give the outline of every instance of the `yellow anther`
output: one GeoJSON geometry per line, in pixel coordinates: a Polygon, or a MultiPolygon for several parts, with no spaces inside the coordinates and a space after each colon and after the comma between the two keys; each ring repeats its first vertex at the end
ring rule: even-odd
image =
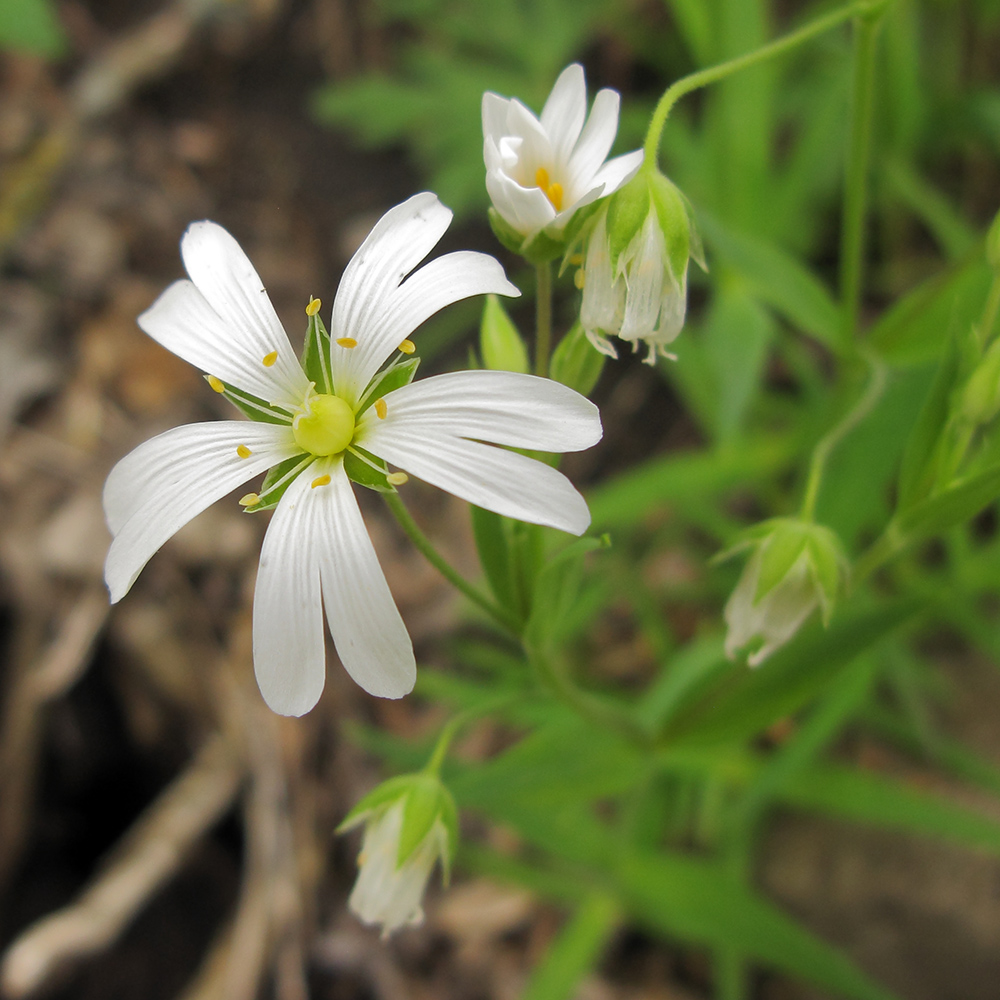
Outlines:
{"type": "Polygon", "coordinates": [[[238,502],[240,506],[247,507],[258,504],[260,498],[257,493],[251,492],[240,498],[238,502]]]}
{"type": "Polygon", "coordinates": [[[252,455],[252,451],[244,444],[240,444],[236,450],[238,456],[242,459],[248,458],[252,455]]]}
{"type": "Polygon", "coordinates": [[[387,412],[387,405],[384,399],[380,398],[375,401],[374,406],[377,415],[379,419],[385,419],[387,412]]]}
{"type": "Polygon", "coordinates": [[[568,259],[568,263],[572,266],[581,267],[585,261],[582,253],[574,253],[568,259]]]}
{"type": "Polygon", "coordinates": [[[415,345],[410,339],[405,339],[398,345],[398,350],[403,353],[409,355],[414,353],[416,349],[415,345]]]}
{"type": "Polygon", "coordinates": [[[272,351],[262,358],[262,364],[266,367],[272,367],[276,362],[278,355],[278,351],[272,351]]]}
{"type": "Polygon", "coordinates": [[[225,392],[225,386],[223,382],[213,375],[206,375],[205,377],[212,390],[220,394],[225,392]]]}
{"type": "Polygon", "coordinates": [[[318,477],[312,481],[311,486],[314,489],[318,487],[329,485],[331,481],[331,478],[329,474],[325,474],[318,477]]]}
{"type": "Polygon", "coordinates": [[[395,486],[399,486],[405,484],[408,480],[408,475],[404,471],[387,474],[386,479],[389,484],[395,486]]]}
{"type": "Polygon", "coordinates": [[[357,346],[357,342],[356,339],[348,337],[344,337],[336,339],[336,344],[341,347],[347,349],[351,349],[357,346]]]}
{"type": "Polygon", "coordinates": [[[317,298],[311,297],[310,300],[305,309],[307,316],[311,317],[316,315],[319,311],[321,307],[321,300],[317,298]]]}
{"type": "Polygon", "coordinates": [[[554,182],[545,189],[546,194],[556,211],[560,211],[562,207],[563,197],[563,189],[561,183],[554,182]]]}
{"type": "Polygon", "coordinates": [[[536,170],[535,179],[536,185],[545,192],[547,192],[549,185],[549,174],[545,167],[540,167],[536,170]]]}
{"type": "Polygon", "coordinates": [[[577,288],[583,290],[585,283],[585,271],[581,268],[574,273],[574,283],[577,288]]]}

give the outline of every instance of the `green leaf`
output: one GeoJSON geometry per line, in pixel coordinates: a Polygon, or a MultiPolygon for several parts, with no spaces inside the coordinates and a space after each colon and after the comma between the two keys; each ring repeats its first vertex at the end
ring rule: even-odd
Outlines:
{"type": "Polygon", "coordinates": [[[529,373],[530,366],[526,347],[517,329],[509,317],[498,297],[494,293],[486,296],[480,328],[480,349],[485,367],[492,370],[504,370],[521,373],[529,373]]]}
{"type": "Polygon", "coordinates": [[[838,312],[831,295],[820,281],[799,261],[785,250],[761,238],[737,231],[726,226],[708,212],[700,210],[699,219],[704,237],[721,260],[746,280],[752,293],[784,316],[794,325],[829,346],[836,345],[838,312]]]}
{"type": "Polygon", "coordinates": [[[689,710],[679,715],[667,731],[664,741],[669,745],[702,746],[750,738],[781,718],[796,711],[822,690],[860,655],[918,613],[919,603],[912,601],[901,601],[881,607],[838,616],[829,629],[813,626],[804,630],[757,669],[739,669],[730,674],[719,688],[689,710]]]}
{"type": "Polygon", "coordinates": [[[582,980],[594,967],[611,936],[617,928],[621,917],[620,908],[611,896],[594,892],[586,897],[550,945],[548,951],[533,970],[520,1000],[570,1000],[582,980]]]}
{"type": "Polygon", "coordinates": [[[54,5],[48,0],[4,0],[0,5],[0,48],[19,50],[51,58],[61,56],[66,48],[66,37],[60,24],[54,5]]]}
{"type": "Polygon", "coordinates": [[[338,833],[345,832],[358,824],[368,814],[385,808],[406,796],[414,777],[413,775],[400,775],[384,781],[360,800],[350,811],[337,828],[338,833]]]}
{"type": "Polygon", "coordinates": [[[905,511],[895,520],[895,532],[904,543],[939,534],[949,528],[969,520],[1000,495],[1000,466],[994,466],[953,486],[945,491],[919,503],[905,511]]]}
{"type": "Polygon", "coordinates": [[[835,764],[815,765],[794,778],[780,793],[781,798],[790,805],[866,824],[906,831],[945,840],[1000,856],[1000,825],[994,819],[915,787],[909,787],[892,778],[835,764]]]}
{"type": "Polygon", "coordinates": [[[499,603],[522,618],[526,613],[513,563],[513,556],[509,542],[509,522],[502,516],[470,504],[473,531],[480,563],[492,591],[499,603]]]}
{"type": "Polygon", "coordinates": [[[605,355],[597,351],[587,338],[578,320],[559,342],[552,356],[550,364],[550,377],[586,396],[590,394],[599,379],[607,359],[605,355]]]}

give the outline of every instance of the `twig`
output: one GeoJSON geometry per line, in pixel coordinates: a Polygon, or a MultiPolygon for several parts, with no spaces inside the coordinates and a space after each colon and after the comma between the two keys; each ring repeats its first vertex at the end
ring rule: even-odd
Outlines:
{"type": "Polygon", "coordinates": [[[28,996],[43,986],[62,964],[103,950],[117,938],[158,887],[177,871],[192,843],[214,824],[232,803],[245,770],[225,737],[214,736],[204,745],[191,764],[142,815],[121,842],[113,859],[74,903],[38,921],[15,940],[0,961],[0,992],[12,1000],[28,996]]]}

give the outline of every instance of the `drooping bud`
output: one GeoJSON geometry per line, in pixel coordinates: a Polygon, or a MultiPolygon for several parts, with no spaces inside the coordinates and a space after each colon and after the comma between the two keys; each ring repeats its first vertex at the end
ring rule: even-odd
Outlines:
{"type": "Polygon", "coordinates": [[[648,347],[647,363],[654,364],[657,354],[670,357],[666,349],[682,329],[686,311],[688,261],[692,255],[704,266],[697,238],[682,194],[670,181],[655,169],[644,169],[598,209],[584,242],[583,297],[580,318],[589,341],[602,353],[617,358],[617,351],[610,336],[630,342],[637,351],[641,342],[648,347]]]}
{"type": "Polygon", "coordinates": [[[365,923],[381,925],[384,938],[401,927],[419,923],[423,920],[422,898],[433,867],[440,859],[446,883],[458,836],[457,810],[451,794],[436,775],[424,772],[390,779],[361,800],[337,829],[340,834],[364,823],[365,827],[359,860],[359,874],[348,903],[350,909],[365,923]]]}
{"type": "Polygon", "coordinates": [[[837,536],[826,527],[794,519],[773,519],[753,528],[731,553],[749,548],[750,555],[741,577],[724,610],[727,632],[725,644],[726,653],[732,660],[741,649],[748,652],[748,663],[755,667],[793,637],[806,619],[818,606],[825,626],[829,622],[846,573],[846,562],[837,536]]]}

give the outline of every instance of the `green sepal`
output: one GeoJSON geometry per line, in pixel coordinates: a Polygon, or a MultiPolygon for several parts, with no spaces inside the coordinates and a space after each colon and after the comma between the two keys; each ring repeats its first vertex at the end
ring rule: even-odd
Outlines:
{"type": "Polygon", "coordinates": [[[351,481],[365,487],[381,493],[397,493],[396,488],[389,483],[386,478],[388,470],[384,462],[358,446],[353,444],[352,449],[360,452],[377,466],[384,470],[380,472],[349,450],[344,453],[344,469],[351,481]]]}
{"type": "Polygon", "coordinates": [[[837,536],[828,528],[816,525],[812,529],[808,537],[806,546],[809,556],[810,572],[819,597],[821,616],[824,626],[828,626],[838,597],[842,588],[842,581],[848,572],[848,564],[837,536]]]}
{"type": "Polygon", "coordinates": [[[392,391],[408,384],[414,379],[421,358],[415,356],[385,369],[377,375],[366,391],[364,401],[355,413],[356,421],[377,400],[392,391]]]}
{"type": "Polygon", "coordinates": [[[332,394],[334,390],[330,365],[331,347],[330,335],[318,313],[308,317],[308,324],[302,351],[301,364],[309,379],[320,393],[332,394]]]}
{"type": "MultiPolygon", "coordinates": [[[[665,243],[672,273],[679,280],[686,270],[691,251],[691,227],[688,209],[681,193],[677,187],[657,170],[650,178],[650,187],[652,202],[665,243]]],[[[699,245],[700,264],[704,269],[704,257],[699,245]]]]}
{"type": "Polygon", "coordinates": [[[401,867],[431,833],[434,825],[439,816],[443,787],[437,776],[427,774],[412,775],[404,805],[397,857],[397,867],[401,867]]]}
{"type": "Polygon", "coordinates": [[[645,172],[641,172],[609,198],[606,225],[612,274],[616,276],[619,272],[619,259],[639,233],[649,214],[651,191],[645,172]]]}
{"type": "Polygon", "coordinates": [[[480,327],[480,349],[485,367],[492,370],[510,371],[524,374],[529,372],[530,368],[527,350],[517,329],[498,298],[495,294],[488,294],[485,301],[480,327]]]}
{"type": "Polygon", "coordinates": [[[595,225],[598,212],[606,208],[608,199],[603,198],[577,209],[572,215],[563,232],[563,238],[566,245],[559,272],[561,276],[569,264],[573,263],[571,256],[584,245],[589,234],[595,225]]]}
{"type": "Polygon", "coordinates": [[[295,476],[289,477],[285,483],[280,481],[298,466],[303,468],[312,457],[303,453],[292,457],[283,461],[269,469],[265,476],[258,495],[259,499],[257,503],[244,508],[244,513],[257,513],[275,508],[287,489],[294,480],[295,476]]]}
{"type": "Polygon", "coordinates": [[[414,775],[402,775],[386,780],[360,799],[334,831],[338,834],[345,833],[360,823],[370,814],[389,807],[407,795],[414,775]]]}
{"type": "Polygon", "coordinates": [[[292,418],[288,412],[266,402],[258,397],[237,388],[214,376],[204,375],[205,380],[211,385],[210,379],[215,379],[224,386],[224,391],[219,393],[250,419],[259,422],[287,425],[291,424],[292,418]]]}
{"type": "Polygon", "coordinates": [[[768,537],[761,545],[760,550],[761,562],[757,585],[753,600],[755,604],[779,585],[785,578],[805,550],[808,538],[807,525],[791,520],[778,520],[768,537]]]}
{"type": "Polygon", "coordinates": [[[587,338],[578,320],[560,341],[553,353],[550,363],[550,377],[586,396],[592,391],[602,372],[607,359],[605,355],[596,350],[587,338]]]}
{"type": "Polygon", "coordinates": [[[518,232],[499,214],[496,209],[491,207],[488,211],[488,218],[494,234],[504,247],[526,259],[530,264],[537,265],[553,261],[563,255],[566,243],[561,233],[557,239],[542,230],[528,237],[518,232]]]}

